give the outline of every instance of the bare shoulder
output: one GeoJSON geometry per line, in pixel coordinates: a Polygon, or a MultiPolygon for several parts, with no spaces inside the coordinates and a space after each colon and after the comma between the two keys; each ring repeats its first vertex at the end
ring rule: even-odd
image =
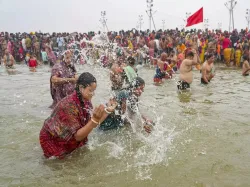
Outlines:
{"type": "Polygon", "coordinates": [[[193,64],[192,63],[193,61],[188,59],[184,59],[182,63],[185,65],[189,66],[193,64]]]}
{"type": "Polygon", "coordinates": [[[159,59],[160,60],[157,60],[158,65],[161,65],[165,63],[159,59]]]}
{"type": "Polygon", "coordinates": [[[249,63],[247,62],[249,61],[244,61],[244,64],[242,64],[246,67],[250,67],[249,63]]]}

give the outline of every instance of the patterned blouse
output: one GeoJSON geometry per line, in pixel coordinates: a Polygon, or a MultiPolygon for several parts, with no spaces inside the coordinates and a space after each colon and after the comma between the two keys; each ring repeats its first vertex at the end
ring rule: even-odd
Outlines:
{"type": "MultiPolygon", "coordinates": [[[[70,83],[60,84],[53,84],[51,80],[50,79],[50,84],[51,94],[53,101],[51,108],[54,108],[59,101],[68,95],[72,94],[75,88],[75,84],[70,83]]],[[[56,76],[60,78],[71,78],[75,77],[76,73],[75,67],[73,66],[68,66],[64,63],[66,62],[62,62],[54,65],[52,69],[51,78],[54,76],[56,76]]]]}
{"type": "Polygon", "coordinates": [[[91,115],[92,105],[90,101],[84,101],[84,108],[81,107],[80,101],[75,91],[70,95],[61,100],[55,108],[49,118],[45,119],[44,125],[40,133],[40,143],[43,149],[45,157],[49,157],[54,156],[61,157],[71,152],[77,148],[83,146],[87,142],[87,138],[80,142],[76,141],[74,137],[75,134],[78,130],[86,125],[90,119],[91,115]]]}

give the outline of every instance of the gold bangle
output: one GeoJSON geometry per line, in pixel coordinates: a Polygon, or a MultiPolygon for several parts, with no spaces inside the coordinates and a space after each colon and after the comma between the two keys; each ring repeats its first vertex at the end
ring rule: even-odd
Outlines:
{"type": "Polygon", "coordinates": [[[104,110],[107,114],[111,114],[113,112],[109,112],[106,107],[104,110]]]}
{"type": "Polygon", "coordinates": [[[99,125],[100,123],[96,121],[91,118],[91,120],[94,124],[99,125]]]}

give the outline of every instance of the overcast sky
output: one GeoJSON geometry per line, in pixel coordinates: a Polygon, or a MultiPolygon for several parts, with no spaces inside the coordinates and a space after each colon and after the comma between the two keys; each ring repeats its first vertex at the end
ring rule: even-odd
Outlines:
{"type": "MultiPolygon", "coordinates": [[[[136,27],[139,15],[143,15],[144,20],[143,29],[147,29],[149,24],[148,18],[145,11],[147,7],[146,0],[0,0],[0,31],[4,30],[5,31],[14,32],[18,31],[23,32],[38,31],[40,30],[44,32],[63,32],[61,31],[70,32],[76,31],[83,32],[93,30],[95,31],[100,30],[101,26],[100,21],[100,12],[105,10],[107,13],[107,23],[109,30],[131,29],[136,27]]],[[[162,20],[166,20],[165,28],[172,28],[179,27],[184,24],[184,20],[187,11],[193,13],[203,6],[204,8],[204,17],[209,19],[210,28],[218,28],[218,23],[221,22],[223,29],[228,29],[229,19],[229,13],[224,4],[227,0],[154,0],[154,5],[153,9],[157,11],[154,16],[157,30],[158,29],[162,28],[162,20]]],[[[250,0],[238,0],[238,3],[235,9],[235,27],[239,29],[246,28],[246,18],[245,20],[246,9],[250,7],[250,0]]],[[[196,27],[202,27],[202,23],[196,27]]]]}

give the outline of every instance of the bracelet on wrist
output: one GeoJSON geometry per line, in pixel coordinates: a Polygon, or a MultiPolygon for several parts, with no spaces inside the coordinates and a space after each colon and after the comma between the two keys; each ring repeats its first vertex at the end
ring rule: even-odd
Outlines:
{"type": "Polygon", "coordinates": [[[109,112],[106,107],[104,110],[107,114],[111,114],[113,112],[109,112]]]}
{"type": "Polygon", "coordinates": [[[91,120],[95,125],[99,125],[101,123],[96,121],[95,121],[92,117],[91,120]]]}

